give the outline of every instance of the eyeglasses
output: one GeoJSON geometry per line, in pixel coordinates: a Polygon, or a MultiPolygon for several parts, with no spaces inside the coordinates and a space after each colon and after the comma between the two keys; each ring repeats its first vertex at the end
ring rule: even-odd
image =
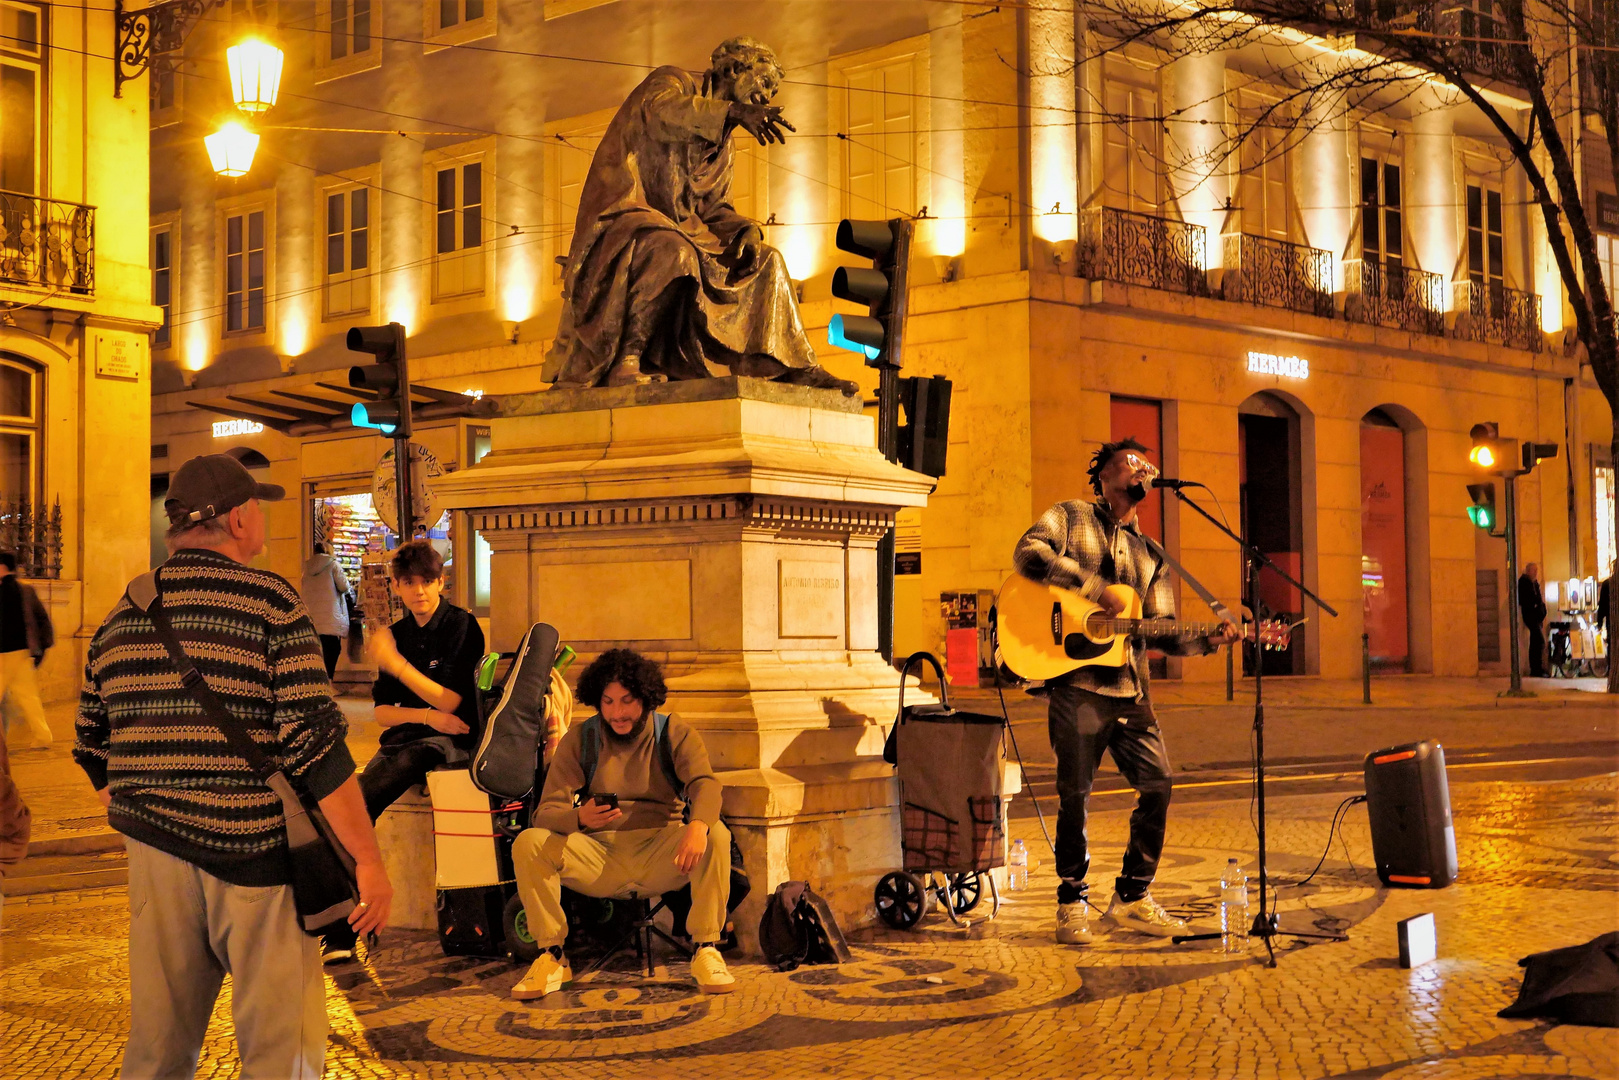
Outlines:
{"type": "Polygon", "coordinates": [[[1125,456],[1125,460],[1130,469],[1133,476],[1139,477],[1147,481],[1157,478],[1160,474],[1160,470],[1151,462],[1133,452],[1128,452],[1125,456]]]}

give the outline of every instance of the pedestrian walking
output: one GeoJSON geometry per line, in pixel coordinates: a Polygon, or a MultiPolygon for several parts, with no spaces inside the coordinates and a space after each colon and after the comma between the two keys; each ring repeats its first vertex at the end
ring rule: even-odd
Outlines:
{"type": "Polygon", "coordinates": [[[9,727],[10,717],[20,715],[32,733],[35,747],[49,747],[54,741],[39,694],[35,673],[47,650],[55,644],[53,624],[46,609],[31,586],[22,582],[16,573],[17,560],[14,552],[0,549],[0,706],[9,727]]]}
{"type": "Polygon", "coordinates": [[[350,627],[348,600],[351,587],[343,570],[324,541],[314,544],[314,555],[305,563],[299,591],[320,640],[324,663],[328,679],[332,677],[350,627]]]}
{"type": "MultiPolygon", "coordinates": [[[[9,761],[4,740],[0,740],[0,879],[26,857],[31,829],[31,814],[9,772],[9,761]]],[[[0,890],[0,925],[3,925],[3,890],[0,890]]]]}
{"type": "Polygon", "coordinates": [[[1544,624],[1548,611],[1541,587],[1537,563],[1528,563],[1517,583],[1520,614],[1528,635],[1529,677],[1545,677],[1545,645],[1544,624]]]}
{"type": "MultiPolygon", "coordinates": [[[[129,856],[129,957],[131,1020],[121,1073],[123,1080],[192,1078],[223,976],[233,979],[232,1013],[244,1080],[315,1080],[322,1075],[328,1026],[317,938],[304,934],[297,917],[282,802],[209,722],[178,674],[150,618],[125,596],[89,642],[74,754],[107,808],[111,826],[125,835],[129,856]]],[[[345,742],[346,723],[330,694],[314,629],[294,588],[277,574],[245,565],[265,548],[265,514],[260,502],[283,498],[282,487],[257,483],[237,460],[223,454],[193,458],[175,473],[167,499],[169,559],[155,572],[159,599],[175,636],[215,696],[302,793],[317,801],[341,843],[356,860],[360,901],[349,921],[360,934],[385,926],[393,896],[345,742]]]]}

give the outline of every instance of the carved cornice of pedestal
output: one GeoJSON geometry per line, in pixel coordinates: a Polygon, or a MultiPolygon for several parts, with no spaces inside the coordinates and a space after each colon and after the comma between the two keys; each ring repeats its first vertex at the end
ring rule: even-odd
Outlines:
{"type": "Polygon", "coordinates": [[[877,540],[894,525],[895,515],[890,507],[825,502],[813,499],[757,498],[745,494],[729,498],[696,499],[684,498],[657,499],[620,503],[579,503],[523,508],[504,508],[472,514],[473,527],[487,534],[505,531],[523,532],[650,528],[663,529],[673,524],[697,527],[731,523],[740,531],[782,536],[850,537],[877,540]]]}

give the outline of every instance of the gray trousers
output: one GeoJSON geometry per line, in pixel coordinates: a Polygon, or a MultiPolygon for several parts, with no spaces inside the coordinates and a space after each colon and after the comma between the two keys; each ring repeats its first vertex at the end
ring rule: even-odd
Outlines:
{"type": "Polygon", "coordinates": [[[231,885],[182,860],[134,840],[127,840],[129,867],[131,1029],[121,1070],[121,1080],[190,1080],[195,1074],[206,1030],[225,974],[232,975],[232,1016],[242,1065],[241,1080],[320,1080],[328,1030],[319,942],[300,930],[290,886],[254,888],[231,885]]]}

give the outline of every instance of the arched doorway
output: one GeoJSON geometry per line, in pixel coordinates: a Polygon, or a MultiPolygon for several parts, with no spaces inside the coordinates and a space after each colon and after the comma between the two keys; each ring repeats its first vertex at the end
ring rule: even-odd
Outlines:
{"type": "MultiPolygon", "coordinates": [[[[1241,490],[1240,522],[1242,535],[1292,577],[1305,582],[1304,465],[1300,414],[1289,402],[1274,393],[1255,393],[1239,406],[1239,463],[1241,490]]],[[[1297,589],[1268,571],[1260,576],[1259,598],[1270,617],[1296,622],[1303,617],[1303,598],[1297,589]]],[[[1263,652],[1265,675],[1303,674],[1306,670],[1307,636],[1312,632],[1309,622],[1294,631],[1288,649],[1263,652]]],[[[1252,674],[1255,666],[1251,644],[1244,647],[1244,675],[1252,674]]],[[[1245,579],[1244,602],[1252,611],[1255,600],[1245,579]]]]}
{"type": "Polygon", "coordinates": [[[1424,429],[1412,414],[1398,406],[1382,405],[1365,413],[1360,427],[1361,498],[1361,568],[1364,628],[1374,671],[1403,672],[1431,670],[1431,627],[1427,619],[1428,573],[1426,554],[1427,524],[1425,509],[1427,501],[1424,429]]]}

